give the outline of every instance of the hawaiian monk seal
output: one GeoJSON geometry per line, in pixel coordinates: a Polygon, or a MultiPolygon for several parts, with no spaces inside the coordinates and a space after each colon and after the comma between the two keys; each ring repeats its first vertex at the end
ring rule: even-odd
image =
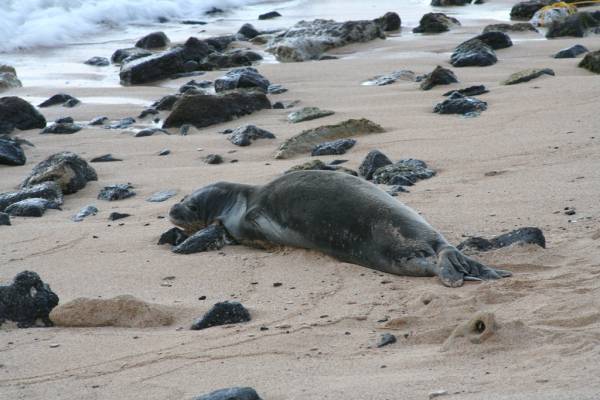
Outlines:
{"type": "Polygon", "coordinates": [[[255,245],[264,243],[317,250],[343,261],[398,275],[417,276],[439,276],[444,285],[452,287],[462,286],[464,280],[485,280],[511,276],[511,272],[489,268],[464,255],[450,244],[417,213],[368,181],[347,174],[331,171],[300,171],[286,174],[263,186],[255,186],[223,182],[216,183],[197,190],[170,209],[170,220],[191,234],[215,224],[223,226],[229,235],[242,244],[255,245]]]}

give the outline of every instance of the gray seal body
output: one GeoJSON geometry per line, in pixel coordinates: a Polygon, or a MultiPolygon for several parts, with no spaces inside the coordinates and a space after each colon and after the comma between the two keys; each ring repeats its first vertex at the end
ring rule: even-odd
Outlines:
{"type": "Polygon", "coordinates": [[[508,271],[495,270],[467,257],[451,245],[417,213],[368,181],[347,174],[331,171],[299,171],[284,175],[263,186],[254,186],[221,182],[201,188],[172,207],[170,214],[171,221],[191,233],[220,222],[234,239],[243,244],[259,246],[281,245],[317,250],[343,261],[398,275],[419,276],[438,276],[446,286],[461,286],[464,280],[495,279],[511,275],[508,271]]]}

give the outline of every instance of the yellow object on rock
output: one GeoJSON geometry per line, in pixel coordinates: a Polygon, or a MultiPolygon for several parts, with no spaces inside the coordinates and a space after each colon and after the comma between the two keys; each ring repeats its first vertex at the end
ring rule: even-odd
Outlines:
{"type": "Polygon", "coordinates": [[[554,21],[561,20],[577,12],[577,8],[575,5],[563,2],[559,2],[544,7],[537,11],[534,15],[530,21],[532,25],[541,27],[548,26],[554,21]]]}

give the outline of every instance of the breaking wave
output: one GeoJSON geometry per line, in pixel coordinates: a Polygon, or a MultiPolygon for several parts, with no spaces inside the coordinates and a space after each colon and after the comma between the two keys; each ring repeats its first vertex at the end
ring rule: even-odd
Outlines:
{"type": "Polygon", "coordinates": [[[138,0],[0,0],[0,52],[5,52],[36,47],[53,47],[75,42],[92,37],[109,29],[123,27],[131,23],[155,23],[162,17],[170,19],[184,19],[205,18],[204,13],[214,7],[225,9],[261,2],[258,0],[154,0],[150,1],[138,0]]]}

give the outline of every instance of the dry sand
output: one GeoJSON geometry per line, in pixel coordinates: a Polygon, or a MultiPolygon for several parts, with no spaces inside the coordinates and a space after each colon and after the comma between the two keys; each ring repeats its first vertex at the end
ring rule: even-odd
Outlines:
{"type": "MultiPolygon", "coordinates": [[[[302,106],[317,106],[337,111],[333,116],[292,126],[286,122],[286,110],[266,110],[233,122],[179,135],[133,138],[130,133],[88,128],[73,135],[43,135],[31,130],[19,135],[37,145],[27,151],[27,166],[1,168],[0,191],[12,190],[37,162],[56,152],[69,149],[87,158],[110,152],[124,162],[93,164],[100,178],[66,200],[63,211],[51,210],[40,219],[13,218],[13,226],[0,228],[0,281],[7,281],[24,268],[37,271],[66,302],[79,297],[106,298],[126,294],[176,309],[174,326],[156,328],[56,328],[0,331],[0,399],[185,399],[223,387],[252,385],[264,399],[426,399],[431,391],[446,390],[448,399],[600,399],[600,223],[598,155],[600,151],[600,77],[577,67],[578,60],[550,58],[558,50],[579,42],[596,51],[600,46],[600,38],[541,40],[530,34],[511,34],[516,45],[498,52],[499,63],[487,68],[454,68],[460,83],[423,92],[415,83],[401,82],[385,87],[364,87],[361,80],[402,68],[425,74],[439,64],[446,66],[453,47],[481,30],[481,25],[414,39],[403,36],[340,49],[341,61],[258,65],[259,72],[290,89],[272,100],[300,100],[302,106]],[[369,118],[387,129],[386,133],[358,138],[357,146],[340,158],[351,160],[345,165],[355,169],[368,151],[377,147],[394,159],[413,157],[425,160],[439,173],[398,198],[420,212],[454,244],[467,235],[493,236],[522,226],[539,226],[546,235],[548,247],[518,246],[475,256],[483,262],[511,270],[515,276],[498,282],[470,283],[459,289],[444,288],[436,278],[413,278],[385,275],[308,251],[293,249],[270,252],[239,246],[225,247],[223,251],[181,256],[155,244],[160,234],[172,226],[164,217],[172,204],[194,189],[219,180],[263,184],[310,157],[279,161],[271,158],[281,141],[304,129],[357,117],[369,118]],[[436,115],[430,112],[446,90],[484,83],[492,92],[479,97],[490,105],[478,119],[436,115]],[[252,311],[252,323],[189,332],[189,324],[216,302],[229,299],[239,300],[252,311]],[[500,329],[481,345],[459,340],[444,344],[454,329],[480,312],[492,312],[500,329]],[[218,131],[250,122],[277,134],[277,140],[261,140],[244,149],[234,146],[218,131]],[[530,67],[551,67],[557,75],[509,87],[498,84],[511,73],[530,67]],[[138,194],[133,198],[111,203],[95,200],[101,185],[132,182],[138,194]],[[179,195],[164,204],[145,202],[150,193],[175,188],[179,195]],[[78,224],[69,218],[87,204],[96,204],[100,213],[78,224]],[[381,349],[373,346],[383,332],[395,333],[399,342],[381,349]],[[224,154],[227,163],[217,166],[205,165],[200,158],[210,153],[224,154]],[[132,213],[130,218],[110,223],[106,217],[113,211],[132,213]],[[166,276],[175,276],[171,287],[160,285],[166,276]],[[564,207],[576,207],[577,215],[565,216],[564,207]],[[165,147],[173,152],[164,158],[156,154],[165,147]]],[[[81,121],[103,114],[115,119],[138,114],[142,106],[84,104],[73,109],[50,108],[43,111],[49,121],[68,114],[81,121]]],[[[155,100],[187,80],[183,79],[163,87],[105,88],[100,95],[155,100]]],[[[46,97],[57,92],[56,88],[28,87],[8,92],[12,95],[46,97]]],[[[98,96],[97,90],[69,88],[75,97],[98,96]]],[[[223,72],[211,72],[205,78],[217,78],[223,72]]]]}

